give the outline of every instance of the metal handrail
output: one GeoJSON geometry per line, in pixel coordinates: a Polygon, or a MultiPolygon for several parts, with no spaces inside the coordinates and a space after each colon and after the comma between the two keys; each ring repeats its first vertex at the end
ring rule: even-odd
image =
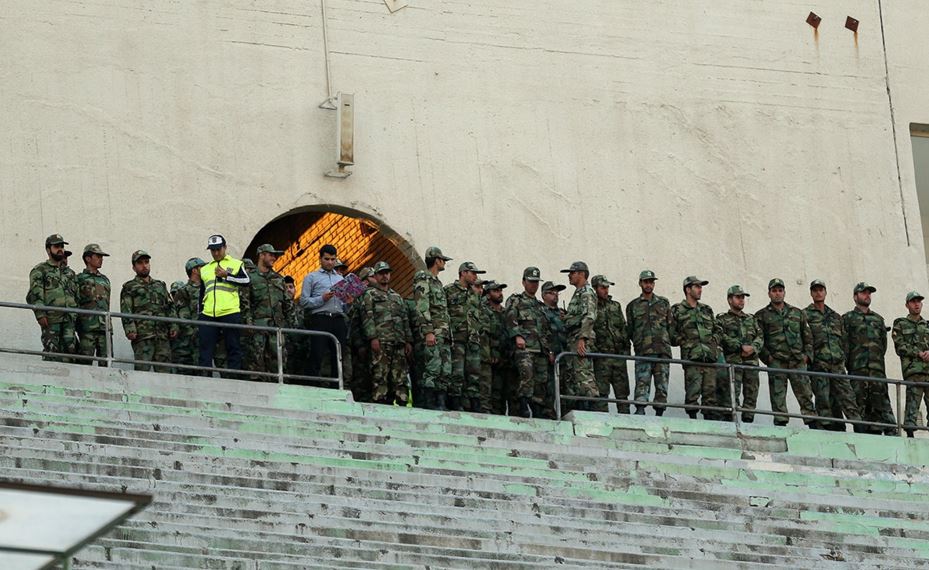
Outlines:
{"type": "Polygon", "coordinates": [[[106,356],[91,356],[69,353],[51,352],[21,349],[0,348],[0,353],[9,353],[60,357],[64,358],[102,362],[136,364],[209,372],[244,375],[278,379],[278,383],[283,384],[285,379],[309,380],[338,383],[338,389],[344,389],[344,385],[341,344],[335,336],[330,332],[259,325],[251,325],[187,319],[75,308],[38,305],[0,301],[0,308],[7,308],[46,312],[53,312],[104,317],[106,337],[106,356]],[[278,368],[277,372],[263,372],[224,368],[119,358],[115,357],[113,349],[111,335],[115,333],[113,322],[113,318],[122,319],[142,320],[199,327],[215,327],[276,333],[276,341],[278,368]],[[337,367],[337,377],[313,376],[283,373],[283,343],[285,334],[328,337],[335,346],[335,356],[337,367]]]}
{"type": "MultiPolygon", "coordinates": [[[[660,407],[708,411],[719,411],[731,413],[737,432],[741,431],[740,412],[749,412],[756,415],[766,415],[807,420],[837,422],[876,427],[884,429],[894,428],[901,437],[909,430],[929,430],[929,427],[904,424],[904,407],[902,403],[902,386],[925,386],[926,383],[883,377],[872,377],[850,374],[842,374],[800,369],[789,369],[756,365],[738,364],[719,362],[699,362],[681,359],[607,353],[587,352],[584,357],[621,360],[626,361],[663,363],[726,369],[729,383],[730,402],[728,406],[709,406],[701,404],[681,404],[661,403],[660,407]],[[877,382],[896,385],[896,424],[843,418],[744,408],[738,405],[735,390],[735,373],[737,369],[761,371],[767,373],[799,375],[857,381],[877,382]]],[[[562,395],[560,383],[561,374],[559,365],[564,357],[580,355],[572,351],[563,351],[554,358],[554,386],[556,418],[562,419],[562,400],[577,401],[592,401],[641,406],[650,405],[654,407],[655,403],[650,401],[597,397],[562,395]]]]}

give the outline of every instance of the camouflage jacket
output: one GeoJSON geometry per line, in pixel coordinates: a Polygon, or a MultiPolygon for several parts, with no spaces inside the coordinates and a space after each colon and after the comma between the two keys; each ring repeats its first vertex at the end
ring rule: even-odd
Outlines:
{"type": "Polygon", "coordinates": [[[544,310],[546,318],[548,322],[549,336],[549,343],[552,352],[556,355],[567,350],[567,342],[566,331],[564,323],[565,312],[556,307],[545,306],[544,310]]]}
{"type": "Polygon", "coordinates": [[[654,294],[651,300],[646,300],[641,296],[629,302],[626,307],[626,317],[629,337],[633,344],[636,355],[644,355],[671,358],[671,347],[670,332],[672,325],[671,307],[668,299],[654,294]]]}
{"type": "Polygon", "coordinates": [[[449,338],[450,333],[449,322],[449,313],[445,291],[439,279],[426,271],[418,271],[414,277],[414,295],[419,333],[418,337],[424,338],[426,334],[432,333],[438,338],[449,338]]]}
{"type": "Polygon", "coordinates": [[[414,343],[421,341],[421,329],[419,321],[419,314],[416,308],[416,301],[412,298],[404,299],[406,307],[408,323],[410,327],[414,343]]]}
{"type": "MultiPolygon", "coordinates": [[[[200,284],[192,281],[188,280],[186,284],[180,288],[172,295],[175,313],[178,318],[189,320],[197,320],[200,312],[200,284]]],[[[198,336],[198,326],[194,324],[186,324],[178,326],[178,338],[196,339],[198,336]]]]}
{"type": "Polygon", "coordinates": [[[530,296],[525,291],[511,295],[507,300],[505,307],[506,335],[512,342],[518,335],[525,340],[525,350],[532,352],[551,352],[550,341],[546,334],[547,328],[547,319],[544,313],[544,304],[534,296],[530,296]]]}
{"type": "Polygon", "coordinates": [[[346,311],[347,333],[349,347],[356,349],[367,347],[369,340],[365,338],[363,318],[364,314],[363,299],[368,290],[373,287],[368,287],[363,294],[356,297],[346,311]]]}
{"type": "Polygon", "coordinates": [[[813,358],[812,363],[834,364],[845,364],[845,329],[842,316],[828,306],[821,312],[811,304],[804,309],[812,335],[813,358]]]}
{"type": "Polygon", "coordinates": [[[715,323],[717,337],[724,356],[727,363],[736,364],[748,364],[757,365],[759,361],[759,355],[763,347],[763,334],[754,316],[743,312],[736,313],[731,310],[717,315],[715,323]],[[749,357],[743,357],[741,351],[743,345],[752,345],[754,352],[749,357]]]}
{"type": "Polygon", "coordinates": [[[596,337],[596,350],[600,352],[618,354],[629,354],[630,350],[627,325],[620,303],[608,296],[607,300],[597,299],[597,315],[594,325],[596,337]]]}
{"type": "MultiPolygon", "coordinates": [[[[175,317],[173,302],[164,282],[150,278],[144,280],[138,276],[123,284],[120,296],[121,313],[165,317],[175,317]]],[[[127,335],[134,333],[137,335],[136,341],[159,337],[167,338],[169,331],[177,331],[177,325],[148,320],[123,318],[123,329],[127,335]]]]}
{"type": "Polygon", "coordinates": [[[463,342],[479,342],[479,323],[474,321],[475,315],[479,300],[477,295],[468,287],[462,287],[457,281],[445,286],[445,290],[449,317],[449,324],[452,338],[456,343],[463,342]]]}
{"type": "Polygon", "coordinates": [[[576,289],[569,304],[564,321],[567,337],[570,343],[575,343],[582,338],[586,339],[588,343],[594,343],[597,339],[594,326],[597,316],[597,297],[592,287],[588,284],[576,289]]]}
{"type": "Polygon", "coordinates": [[[913,318],[909,316],[895,319],[892,334],[896,353],[901,357],[902,371],[905,377],[916,374],[924,375],[929,374],[929,363],[925,362],[918,357],[918,353],[929,350],[929,323],[920,316],[913,318]]]}
{"type": "Polygon", "coordinates": [[[368,287],[361,297],[361,320],[364,339],[368,342],[377,338],[381,344],[397,344],[410,343],[412,340],[405,302],[399,294],[392,289],[384,290],[378,287],[368,287]]]}
{"type": "Polygon", "coordinates": [[[489,302],[488,298],[484,297],[481,302],[481,310],[485,325],[482,337],[482,360],[496,363],[505,358],[507,350],[507,340],[505,316],[503,305],[494,305],[489,302]]]}
{"type": "MultiPolygon", "coordinates": [[[[60,307],[77,308],[77,282],[75,273],[65,265],[55,265],[49,260],[35,266],[30,272],[29,279],[30,283],[26,298],[28,304],[53,307],[60,307]]],[[[35,319],[47,318],[49,323],[75,322],[75,314],[71,313],[54,312],[35,310],[35,319]]]]}
{"type": "Polygon", "coordinates": [[[770,303],[755,313],[755,317],[763,333],[764,339],[764,346],[760,355],[762,361],[769,366],[773,362],[778,364],[791,366],[802,362],[805,355],[811,362],[812,358],[812,334],[804,312],[798,308],[784,302],[784,309],[778,310],[770,303]]]}
{"type": "Polygon", "coordinates": [[[710,306],[698,302],[695,307],[691,307],[685,299],[671,307],[671,314],[672,324],[670,334],[671,344],[681,347],[681,358],[698,362],[716,362],[719,351],[716,335],[714,314],[710,306]]]}
{"type": "MultiPolygon", "coordinates": [[[[91,310],[106,311],[110,309],[111,285],[109,279],[101,273],[94,273],[85,268],[76,278],[77,286],[77,304],[79,308],[91,310]]],[[[104,332],[106,328],[105,316],[77,315],[77,332],[104,332]]]]}
{"type": "Polygon", "coordinates": [[[292,322],[293,300],[287,293],[283,277],[272,269],[263,274],[259,269],[249,273],[250,281],[247,291],[242,291],[244,297],[247,292],[248,299],[248,310],[246,318],[246,324],[269,326],[287,327],[292,322]]]}
{"type": "Polygon", "coordinates": [[[886,326],[883,317],[873,311],[866,313],[854,309],[842,315],[846,333],[846,367],[849,373],[854,374],[860,372],[875,372],[883,376],[885,375],[885,364],[884,359],[887,347],[887,341],[886,326]]]}

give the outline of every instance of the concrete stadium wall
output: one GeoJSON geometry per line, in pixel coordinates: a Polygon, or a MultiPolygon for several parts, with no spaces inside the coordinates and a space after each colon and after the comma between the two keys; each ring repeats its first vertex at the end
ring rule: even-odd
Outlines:
{"type": "MultiPolygon", "coordinates": [[[[617,281],[614,297],[624,302],[637,293],[636,273],[649,266],[661,277],[659,292],[677,301],[681,277],[696,273],[712,281],[704,298],[719,312],[725,308],[724,288],[737,281],[755,293],[748,308],[763,306],[765,284],[772,275],[788,280],[788,303],[807,304],[806,284],[815,277],[827,280],[835,309],[848,310],[852,283],[865,279],[878,286],[874,307],[889,320],[902,313],[904,291],[927,286],[908,125],[929,120],[925,96],[929,89],[929,14],[918,0],[828,0],[809,2],[618,0],[410,1],[410,6],[391,15],[380,0],[327,0],[332,89],[356,94],[356,168],[346,181],[323,177],[334,165],[335,113],[317,108],[327,93],[320,0],[96,2],[3,0],[0,22],[0,216],[5,270],[0,278],[0,299],[23,300],[29,268],[44,258],[43,237],[60,231],[76,249],[93,240],[114,254],[104,267],[116,289],[131,276],[129,252],[143,247],[153,254],[153,276],[170,282],[181,277],[183,260],[203,252],[206,235],[223,231],[237,254],[270,219],[304,205],[332,204],[367,212],[399,231],[419,253],[436,243],[457,261],[471,259],[514,286],[524,265],[539,265],[547,279],[575,258],[617,281]],[[803,21],[811,8],[824,18],[817,34],[803,21]],[[848,14],[862,21],[857,37],[842,27],[848,14]]],[[[37,347],[31,318],[3,316],[0,343],[37,347]]]]}

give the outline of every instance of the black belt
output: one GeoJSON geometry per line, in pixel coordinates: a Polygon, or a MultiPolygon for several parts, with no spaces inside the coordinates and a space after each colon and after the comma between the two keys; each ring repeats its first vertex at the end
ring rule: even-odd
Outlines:
{"type": "Polygon", "coordinates": [[[319,312],[317,313],[311,313],[311,317],[317,317],[338,318],[343,318],[345,317],[344,313],[324,312],[319,312]]]}

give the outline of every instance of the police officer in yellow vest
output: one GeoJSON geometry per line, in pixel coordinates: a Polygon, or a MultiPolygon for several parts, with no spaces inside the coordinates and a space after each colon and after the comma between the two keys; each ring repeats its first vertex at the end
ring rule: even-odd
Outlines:
{"type": "MultiPolygon", "coordinates": [[[[223,236],[218,234],[208,237],[208,248],[214,260],[201,268],[201,313],[198,318],[202,321],[241,324],[242,320],[240,309],[239,287],[248,285],[250,280],[242,261],[227,255],[227,244],[223,236]]],[[[209,367],[213,365],[214,351],[221,331],[220,327],[201,325],[199,333],[199,366],[209,367]]],[[[223,327],[222,331],[227,355],[227,367],[233,369],[242,369],[242,355],[240,341],[240,329],[223,327]]]]}

